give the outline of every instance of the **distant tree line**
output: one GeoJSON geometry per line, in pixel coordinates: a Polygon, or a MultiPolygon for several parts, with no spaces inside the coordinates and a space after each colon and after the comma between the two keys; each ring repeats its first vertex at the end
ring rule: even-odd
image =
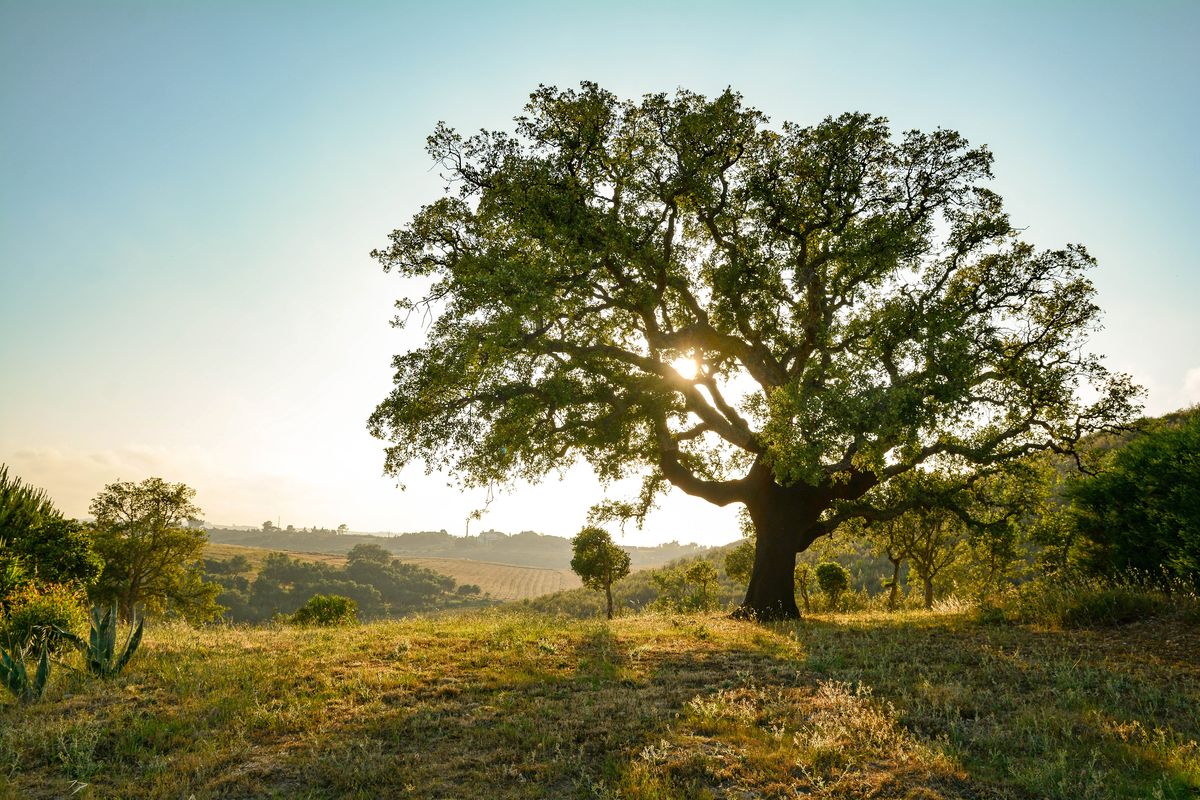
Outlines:
{"type": "Polygon", "coordinates": [[[360,544],[351,549],[344,567],[295,559],[281,553],[270,554],[255,575],[249,560],[240,555],[227,559],[206,559],[204,563],[205,579],[222,587],[216,601],[225,608],[224,619],[236,622],[261,622],[294,613],[316,595],[330,595],[348,598],[356,602],[359,618],[364,620],[398,616],[423,611],[486,603],[479,587],[471,584],[457,585],[452,578],[428,569],[396,560],[388,550],[376,544],[360,544]]]}

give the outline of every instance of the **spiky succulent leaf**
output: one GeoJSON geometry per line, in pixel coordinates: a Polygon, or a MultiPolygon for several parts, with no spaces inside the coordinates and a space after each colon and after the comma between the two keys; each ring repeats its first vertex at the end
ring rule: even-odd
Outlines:
{"type": "MultiPolygon", "coordinates": [[[[22,650],[16,650],[11,653],[0,648],[0,676],[7,690],[22,702],[26,702],[41,694],[40,690],[35,694],[30,682],[24,659],[25,655],[22,650]]],[[[46,671],[48,675],[48,657],[44,649],[42,658],[47,659],[46,671]]],[[[41,667],[39,663],[39,676],[41,672],[41,667]]]]}
{"type": "Polygon", "coordinates": [[[9,691],[18,697],[20,696],[19,681],[19,675],[16,663],[12,657],[6,650],[0,649],[0,680],[9,691]]]}
{"type": "Polygon", "coordinates": [[[113,675],[120,673],[138,647],[142,638],[144,619],[139,620],[136,626],[132,631],[127,641],[122,654],[114,666],[113,675]]]}
{"type": "Polygon", "coordinates": [[[113,661],[115,651],[118,616],[115,602],[106,613],[103,622],[101,630],[101,638],[102,648],[101,657],[105,666],[110,667],[113,661]]]}
{"type": "Polygon", "coordinates": [[[47,646],[43,644],[33,684],[27,689],[26,700],[33,700],[41,697],[45,690],[49,678],[50,668],[49,652],[47,646]]]}

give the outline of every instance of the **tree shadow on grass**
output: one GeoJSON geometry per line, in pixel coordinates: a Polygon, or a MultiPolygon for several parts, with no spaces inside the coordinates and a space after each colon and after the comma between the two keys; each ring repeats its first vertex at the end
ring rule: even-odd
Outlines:
{"type": "Polygon", "coordinates": [[[326,732],[317,748],[296,754],[288,768],[318,797],[385,796],[435,798],[588,798],[600,796],[619,779],[623,760],[662,738],[682,707],[696,695],[736,681],[741,673],[795,681],[795,663],[755,652],[684,652],[632,647],[607,629],[595,630],[565,649],[549,664],[512,662],[502,674],[446,675],[415,690],[391,697],[374,713],[326,732]]]}
{"type": "Polygon", "coordinates": [[[893,703],[904,726],[925,741],[944,741],[972,776],[1007,796],[1078,798],[1139,797],[1192,798],[1200,791],[1200,668],[1196,661],[1195,630],[1160,621],[1106,630],[1056,631],[1014,625],[982,626],[958,617],[930,617],[924,620],[807,620],[778,632],[795,635],[807,653],[806,667],[819,676],[871,686],[877,698],[893,703]]]}
{"type": "MultiPolygon", "coordinates": [[[[603,627],[568,645],[506,662],[503,669],[441,675],[415,688],[385,696],[377,706],[328,730],[272,768],[213,789],[226,796],[273,793],[297,797],[528,798],[706,798],[793,797],[843,781],[849,772],[862,773],[850,786],[893,787],[871,796],[942,798],[971,796],[957,771],[944,761],[929,769],[887,762],[893,751],[874,753],[861,764],[849,764],[838,753],[848,720],[868,708],[862,698],[822,694],[792,656],[776,647],[736,647],[708,638],[704,624],[683,621],[678,635],[650,642],[624,638],[603,627]],[[819,729],[807,723],[812,712],[827,722],[819,729]]],[[[888,732],[865,731],[866,737],[892,735],[888,732]]]]}

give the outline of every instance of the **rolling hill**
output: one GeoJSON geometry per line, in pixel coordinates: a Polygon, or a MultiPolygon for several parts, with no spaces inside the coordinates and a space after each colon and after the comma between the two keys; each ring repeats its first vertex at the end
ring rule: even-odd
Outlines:
{"type": "MultiPolygon", "coordinates": [[[[459,584],[474,584],[493,599],[504,601],[531,599],[582,586],[580,579],[572,571],[529,566],[479,561],[470,559],[437,557],[398,557],[401,561],[423,567],[451,577],[459,584]]],[[[205,549],[206,557],[224,560],[239,555],[244,556],[251,564],[251,578],[270,552],[284,552],[293,559],[342,566],[347,559],[342,555],[261,548],[210,542],[205,549]]]]}
{"type": "MultiPolygon", "coordinates": [[[[321,529],[273,529],[269,530],[210,527],[207,531],[211,542],[261,548],[272,551],[318,553],[343,555],[358,544],[374,544],[384,547],[400,558],[440,558],[461,559],[562,570],[568,569],[571,557],[570,539],[527,531],[511,534],[490,530],[474,536],[455,536],[443,531],[417,532],[394,535],[343,533],[321,529]]],[[[671,561],[701,555],[712,549],[701,545],[670,542],[653,547],[621,545],[629,553],[633,569],[661,566],[671,561]]],[[[729,538],[734,539],[738,532],[732,531],[729,538]]]]}

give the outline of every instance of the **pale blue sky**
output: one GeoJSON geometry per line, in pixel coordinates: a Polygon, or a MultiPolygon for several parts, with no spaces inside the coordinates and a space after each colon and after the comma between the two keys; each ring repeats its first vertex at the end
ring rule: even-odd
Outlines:
{"type": "MultiPolygon", "coordinates": [[[[423,139],[439,119],[465,129],[505,126],[536,84],[593,80],[626,97],[683,86],[709,94],[730,85],[774,119],[810,123],[848,109],[888,115],[896,128],[949,126],[994,150],[998,190],[1031,240],[1045,246],[1082,241],[1102,263],[1094,275],[1107,325],[1094,347],[1147,386],[1152,413],[1200,401],[1200,262],[1195,255],[1200,167],[1195,141],[1200,121],[1200,3],[411,3],[159,2],[0,2],[0,460],[52,492],[68,512],[79,515],[105,482],[158,475],[194,485],[210,520],[251,523],[270,517],[298,525],[346,523],[360,530],[460,529],[480,495],[463,498],[415,469],[403,494],[381,475],[381,445],[366,435],[363,421],[390,386],[389,357],[415,340],[386,326],[403,283],[382,273],[366,254],[441,188],[423,153],[423,139]]],[[[600,493],[584,469],[498,500],[480,526],[571,534],[600,493]]],[[[632,541],[726,541],[737,535],[729,515],[690,498],[674,497],[632,541]]]]}

